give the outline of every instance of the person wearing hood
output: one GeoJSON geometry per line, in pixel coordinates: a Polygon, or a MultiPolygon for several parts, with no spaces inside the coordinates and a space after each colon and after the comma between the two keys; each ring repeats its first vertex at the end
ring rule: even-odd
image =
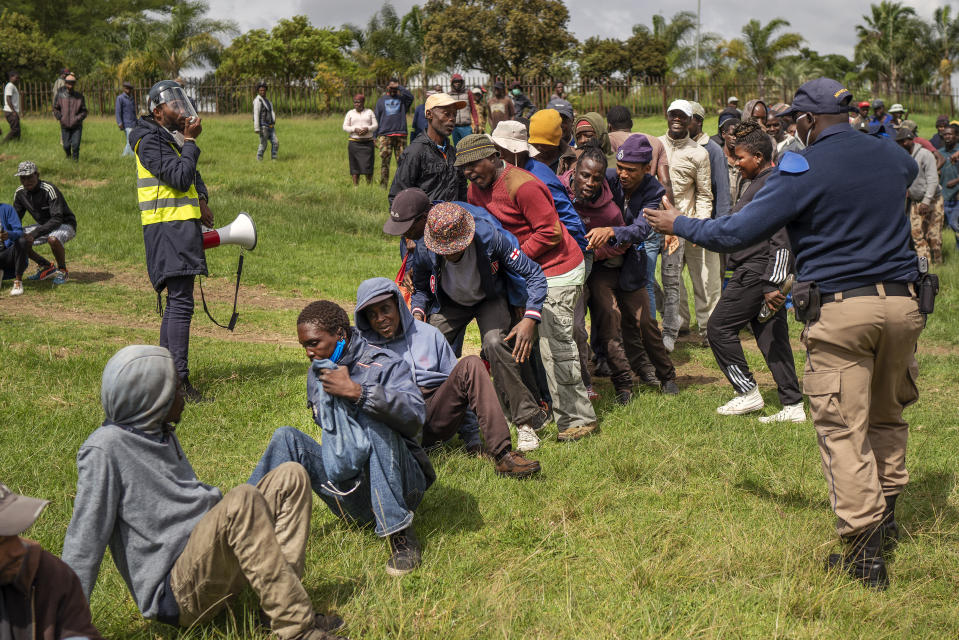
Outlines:
{"type": "MultiPolygon", "coordinates": [[[[330,471],[324,464],[325,437],[323,445],[304,432],[288,426],[277,429],[248,482],[257,483],[290,461],[298,462],[306,468],[313,490],[336,515],[350,522],[375,525],[375,535],[388,539],[391,553],[385,569],[389,575],[398,577],[411,572],[422,563],[420,546],[413,527],[414,513],[426,491],[437,477],[422,445],[426,405],[409,366],[405,360],[388,350],[371,345],[356,328],[351,327],[347,313],[334,302],[323,300],[309,303],[297,318],[298,339],[311,363],[327,360],[333,368],[325,368],[316,376],[324,394],[336,402],[345,402],[351,415],[362,429],[369,448],[349,452],[363,468],[352,488],[339,489],[331,482],[330,471]]],[[[322,412],[307,389],[314,421],[325,433],[332,425],[321,424],[322,412]]]]}
{"type": "Polygon", "coordinates": [[[4,484],[0,484],[0,637],[9,640],[102,640],[102,636],[93,624],[89,607],[77,576],[65,562],[43,549],[38,543],[19,536],[32,526],[47,505],[48,501],[16,494],[4,484]]]}
{"type": "MultiPolygon", "coordinates": [[[[497,474],[515,478],[526,478],[540,471],[540,463],[528,460],[512,449],[510,431],[491,380],[481,359],[474,355],[465,356],[458,361],[450,345],[441,331],[428,323],[415,319],[404,301],[397,285],[389,279],[379,277],[366,280],[358,288],[354,321],[359,332],[370,344],[388,349],[406,361],[425,400],[426,410],[423,438],[424,448],[447,441],[458,431],[466,419],[478,420],[485,443],[485,452],[493,459],[497,474]]],[[[428,225],[424,241],[431,251],[457,250],[455,254],[447,254],[445,258],[453,262],[461,260],[471,246],[472,238],[453,226],[447,225],[441,230],[448,233],[439,239],[428,225]]],[[[459,219],[460,226],[468,226],[472,218],[468,216],[459,219]]]]}
{"type": "Polygon", "coordinates": [[[754,99],[747,102],[743,111],[743,115],[741,119],[743,122],[750,121],[755,121],[765,130],[769,111],[768,107],[764,101],[760,99],[754,99]]]}
{"type": "Polygon", "coordinates": [[[511,235],[486,218],[491,215],[480,207],[460,202],[439,203],[430,210],[423,228],[423,240],[418,243],[414,261],[412,316],[436,327],[451,344],[474,318],[479,326],[483,350],[489,360],[495,388],[517,430],[517,449],[524,452],[536,449],[539,445],[538,431],[547,424],[547,417],[524,382],[522,365],[530,355],[536,325],[540,322],[547,291],[546,279],[540,267],[520,250],[511,235]],[[443,252],[446,245],[426,240],[426,229],[430,229],[431,237],[451,233],[454,227],[460,232],[455,247],[468,238],[463,255],[453,262],[443,252]],[[523,310],[523,319],[514,326],[509,306],[523,310]]]}
{"type": "Polygon", "coordinates": [[[188,362],[190,329],[194,308],[194,283],[197,275],[208,275],[201,226],[214,227],[214,217],[207,203],[209,195],[197,166],[200,153],[196,141],[202,132],[202,123],[179,83],[167,80],[156,83],[149,92],[151,114],[139,118],[129,138],[137,163],[137,189],[148,275],[159,299],[163,290],[168,291],[160,331],[160,346],[167,348],[173,356],[179,380],[188,401],[197,402],[208,400],[190,383],[188,362]]]}
{"type": "Polygon", "coordinates": [[[587,142],[591,140],[606,154],[608,162],[614,159],[613,152],[611,146],[605,118],[600,114],[596,112],[589,112],[584,115],[579,117],[575,122],[574,130],[575,140],[577,147],[577,155],[579,155],[581,149],[587,142]]]}
{"type": "Polygon", "coordinates": [[[102,375],[101,400],[106,419],[82,444],[77,455],[78,478],[73,513],[64,542],[62,559],[76,572],[88,601],[95,585],[106,547],[144,617],[185,628],[210,618],[234,601],[248,581],[279,639],[327,640],[335,637],[325,632],[343,622],[336,617],[315,616],[309,596],[301,584],[312,504],[309,477],[300,464],[282,465],[253,486],[243,484],[222,496],[220,490],[199,481],[174,432],[185,404],[172,356],[163,346],[132,345],[122,348],[107,362],[102,375]]]}

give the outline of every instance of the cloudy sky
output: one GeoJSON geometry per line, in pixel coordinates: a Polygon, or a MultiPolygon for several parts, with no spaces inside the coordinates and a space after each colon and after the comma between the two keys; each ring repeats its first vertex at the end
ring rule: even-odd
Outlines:
{"type": "MultiPolygon", "coordinates": [[[[702,0],[702,28],[728,38],[738,35],[743,23],[755,17],[764,23],[775,17],[783,17],[791,22],[791,29],[803,34],[809,46],[822,54],[837,53],[852,56],[856,25],[861,23],[871,4],[868,0],[808,0],[804,2],[748,2],[749,10],[744,12],[742,0],[702,0]]],[[[254,28],[268,28],[281,18],[305,13],[316,26],[338,26],[348,22],[364,25],[370,16],[382,6],[384,0],[352,0],[348,2],[329,0],[271,0],[267,5],[258,0],[210,0],[211,15],[235,20],[242,31],[254,28]]],[[[673,4],[658,0],[638,2],[634,0],[606,0],[595,5],[591,2],[567,2],[571,17],[570,28],[581,41],[592,35],[623,38],[629,35],[633,24],[640,23],[651,25],[651,16],[659,12],[669,17],[681,10],[696,11],[696,0],[679,0],[673,4]]],[[[907,0],[903,3],[914,8],[919,16],[930,20],[935,7],[943,4],[943,0],[907,0]]],[[[393,0],[393,5],[400,14],[404,13],[414,4],[414,0],[393,0]]]]}

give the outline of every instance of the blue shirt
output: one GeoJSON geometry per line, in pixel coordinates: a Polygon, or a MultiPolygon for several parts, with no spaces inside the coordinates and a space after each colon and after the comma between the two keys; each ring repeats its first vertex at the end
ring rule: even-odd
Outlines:
{"type": "Polygon", "coordinates": [[[14,242],[23,236],[23,230],[20,218],[17,213],[14,207],[9,204],[4,203],[0,203],[0,227],[9,234],[8,238],[3,244],[4,248],[8,248],[12,246],[14,242]]]}
{"type": "Polygon", "coordinates": [[[542,162],[529,158],[523,169],[531,173],[548,187],[551,194],[560,220],[583,252],[588,244],[585,238],[586,232],[584,225],[568,196],[568,192],[553,170],[542,162]]]}
{"type": "Polygon", "coordinates": [[[752,201],[737,213],[716,220],[698,220],[681,216],[675,222],[674,233],[710,250],[728,253],[750,246],[785,226],[797,261],[798,281],[815,281],[825,294],[881,282],[915,282],[919,278],[916,253],[910,246],[910,230],[904,207],[907,189],[918,173],[917,163],[895,144],[856,132],[845,122],[828,128],[808,147],[798,154],[784,153],[778,166],[752,201]]]}
{"type": "Polygon", "coordinates": [[[134,127],[137,119],[135,102],[132,97],[125,93],[121,93],[116,97],[115,109],[116,123],[126,129],[130,129],[134,127]]]}
{"type": "Polygon", "coordinates": [[[959,185],[952,187],[946,186],[949,181],[959,177],[959,167],[954,163],[950,161],[951,155],[959,150],[959,146],[954,146],[952,151],[948,151],[943,147],[937,149],[938,153],[942,155],[946,161],[940,170],[940,182],[942,190],[942,197],[944,202],[950,202],[959,199],[959,185]]]}

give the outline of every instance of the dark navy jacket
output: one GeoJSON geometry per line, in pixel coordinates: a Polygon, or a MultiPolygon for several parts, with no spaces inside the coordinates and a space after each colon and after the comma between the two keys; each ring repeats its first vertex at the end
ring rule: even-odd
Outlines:
{"type": "Polygon", "coordinates": [[[412,103],[414,98],[411,92],[401,85],[395,97],[385,93],[379,97],[374,109],[374,113],[378,124],[377,136],[385,136],[393,134],[407,134],[407,112],[412,103]]]}
{"type": "MultiPolygon", "coordinates": [[[[199,218],[150,224],[143,227],[147,269],[152,284],[157,292],[162,291],[168,278],[193,275],[208,275],[199,218]]],[[[140,118],[128,139],[144,167],[158,179],[180,191],[186,191],[194,183],[200,200],[208,200],[208,191],[196,166],[200,151],[195,142],[186,141],[181,148],[171,133],[156,123],[152,115],[140,118]]]]}
{"type": "MultiPolygon", "coordinates": [[[[540,266],[529,258],[517,247],[510,243],[506,235],[481,216],[474,215],[475,229],[473,243],[476,247],[477,264],[482,286],[488,297],[505,297],[515,304],[513,297],[509,293],[509,277],[522,278],[526,282],[527,297],[525,302],[526,316],[539,322],[541,318],[541,309],[547,293],[547,282],[540,266]]],[[[422,239],[418,244],[413,260],[413,277],[414,291],[411,301],[411,309],[421,311],[426,316],[440,310],[449,300],[442,289],[440,280],[444,258],[426,248],[422,239]]],[[[463,203],[456,203],[470,210],[481,208],[463,203]]]]}
{"type": "Polygon", "coordinates": [[[911,249],[909,221],[903,212],[907,189],[918,173],[918,167],[913,158],[888,141],[861,134],[844,122],[828,128],[808,147],[799,154],[785,153],[764,186],[750,203],[734,215],[714,220],[698,220],[681,216],[675,222],[674,233],[710,250],[727,253],[752,245],[785,226],[796,258],[799,282],[815,281],[823,293],[833,293],[880,282],[915,282],[919,277],[915,250],[911,249]]]}
{"type": "Polygon", "coordinates": [[[630,245],[623,257],[624,261],[619,278],[619,288],[625,291],[635,291],[647,286],[647,257],[644,248],[645,240],[652,230],[643,215],[643,208],[658,209],[661,201],[666,192],[664,187],[654,176],[647,174],[634,192],[627,200],[621,183],[615,169],[609,168],[607,172],[607,180],[613,193],[614,200],[622,207],[625,226],[614,228],[614,237],[610,243],[617,246],[630,245]]]}
{"type": "Polygon", "coordinates": [[[552,196],[559,219],[567,229],[582,251],[585,251],[588,244],[585,238],[586,231],[582,221],[569,199],[568,192],[554,171],[545,164],[532,158],[522,168],[531,173],[546,185],[552,196]]]}
{"type": "Polygon", "coordinates": [[[410,134],[409,141],[411,143],[418,137],[420,133],[425,133],[428,127],[428,122],[425,116],[425,104],[420,104],[414,110],[414,114],[412,120],[412,130],[410,134]]]}

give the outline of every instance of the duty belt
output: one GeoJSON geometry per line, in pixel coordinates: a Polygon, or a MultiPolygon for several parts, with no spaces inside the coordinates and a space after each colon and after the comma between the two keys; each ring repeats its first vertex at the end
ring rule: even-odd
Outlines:
{"type": "MultiPolygon", "coordinates": [[[[877,285],[869,285],[861,287],[855,288],[835,293],[830,293],[822,294],[821,299],[822,304],[835,301],[837,295],[841,294],[842,299],[858,297],[873,296],[878,296],[880,295],[877,285]]],[[[911,297],[913,294],[908,284],[897,282],[881,283],[886,296],[903,297],[911,297]]]]}

